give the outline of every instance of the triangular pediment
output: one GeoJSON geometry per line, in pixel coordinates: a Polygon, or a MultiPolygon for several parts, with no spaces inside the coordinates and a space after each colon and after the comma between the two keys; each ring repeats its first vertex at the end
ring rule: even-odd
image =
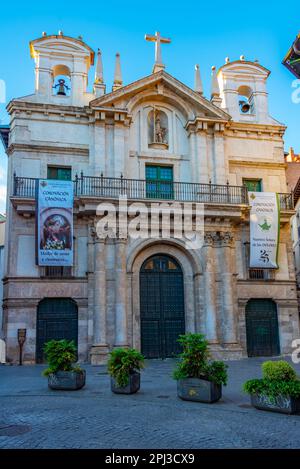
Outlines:
{"type": "Polygon", "coordinates": [[[135,104],[140,101],[148,99],[171,99],[174,103],[183,104],[186,110],[187,119],[194,119],[200,117],[217,120],[228,121],[232,118],[227,113],[193,90],[175,78],[164,71],[161,71],[150,75],[110,93],[104,95],[90,102],[90,107],[94,109],[106,108],[110,107],[130,112],[135,104]]]}

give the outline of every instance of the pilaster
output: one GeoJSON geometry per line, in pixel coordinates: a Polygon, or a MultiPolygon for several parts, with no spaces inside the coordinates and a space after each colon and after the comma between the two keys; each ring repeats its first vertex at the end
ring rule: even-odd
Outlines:
{"type": "Polygon", "coordinates": [[[126,298],[127,296],[127,284],[126,261],[126,256],[127,240],[119,238],[115,241],[116,256],[115,254],[115,276],[116,274],[115,291],[115,347],[124,347],[128,346],[127,323],[126,298]]]}
{"type": "Polygon", "coordinates": [[[107,338],[106,334],[107,330],[106,303],[106,244],[105,239],[95,238],[95,261],[94,284],[94,317],[93,340],[93,345],[91,351],[91,363],[94,365],[102,364],[106,362],[108,351],[107,338]]]}

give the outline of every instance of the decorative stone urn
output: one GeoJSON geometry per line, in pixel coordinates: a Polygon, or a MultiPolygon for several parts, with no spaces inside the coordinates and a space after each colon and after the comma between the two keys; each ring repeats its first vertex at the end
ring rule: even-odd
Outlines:
{"type": "Polygon", "coordinates": [[[184,379],[179,379],[177,382],[177,394],[181,399],[186,400],[207,403],[213,403],[219,400],[222,396],[222,385],[216,384],[213,382],[202,379],[196,378],[186,378],[184,379]]]}
{"type": "Polygon", "coordinates": [[[84,370],[79,371],[57,371],[59,372],[49,374],[48,379],[48,388],[55,390],[76,390],[80,389],[85,385],[86,377],[86,371],[84,370]]]}
{"type": "Polygon", "coordinates": [[[112,376],[111,379],[111,388],[112,392],[119,394],[132,394],[137,392],[140,388],[140,374],[139,372],[135,372],[129,375],[129,381],[127,385],[123,387],[119,387],[116,382],[116,381],[112,376]]]}
{"type": "Polygon", "coordinates": [[[292,414],[300,412],[300,398],[294,398],[290,396],[286,396],[280,395],[273,398],[269,396],[262,394],[251,394],[251,404],[256,408],[260,410],[270,411],[282,413],[287,414],[292,414]]]}

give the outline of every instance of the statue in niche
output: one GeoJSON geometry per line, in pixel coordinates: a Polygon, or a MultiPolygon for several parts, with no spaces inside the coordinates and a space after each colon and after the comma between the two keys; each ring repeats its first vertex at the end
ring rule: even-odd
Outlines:
{"type": "Polygon", "coordinates": [[[168,145],[168,119],[166,114],[162,111],[153,109],[149,114],[149,144],[151,145],[155,144],[159,144],[168,145]]]}

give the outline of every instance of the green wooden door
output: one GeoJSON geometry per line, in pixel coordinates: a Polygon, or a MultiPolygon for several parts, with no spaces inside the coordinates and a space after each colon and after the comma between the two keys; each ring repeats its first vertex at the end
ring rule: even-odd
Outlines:
{"type": "Polygon", "coordinates": [[[278,325],[277,310],[276,305],[272,300],[264,299],[253,299],[248,302],[246,308],[246,323],[248,357],[261,356],[274,356],[279,355],[280,351],[279,340],[278,325]]]}
{"type": "Polygon", "coordinates": [[[179,335],[185,333],[185,320],[184,307],[183,276],[181,268],[177,262],[171,257],[164,255],[156,255],[144,262],[140,272],[140,307],[141,329],[141,343],[142,353],[148,358],[160,358],[171,357],[180,353],[181,349],[177,341],[179,335]]]}
{"type": "Polygon", "coordinates": [[[73,340],[77,347],[78,343],[78,316],[77,305],[72,299],[66,298],[46,298],[39,303],[37,313],[37,327],[36,350],[36,363],[44,363],[44,358],[43,347],[46,342],[53,339],[58,340],[62,339],[73,340]]]}
{"type": "Polygon", "coordinates": [[[47,173],[47,177],[48,179],[67,180],[71,180],[71,168],[61,167],[56,167],[48,166],[47,173]]]}
{"type": "Polygon", "coordinates": [[[243,179],[243,185],[246,186],[249,192],[261,192],[262,190],[262,183],[261,179],[243,179]]]}
{"type": "Polygon", "coordinates": [[[162,166],[146,165],[146,198],[170,199],[174,199],[173,180],[173,167],[162,166]]]}

